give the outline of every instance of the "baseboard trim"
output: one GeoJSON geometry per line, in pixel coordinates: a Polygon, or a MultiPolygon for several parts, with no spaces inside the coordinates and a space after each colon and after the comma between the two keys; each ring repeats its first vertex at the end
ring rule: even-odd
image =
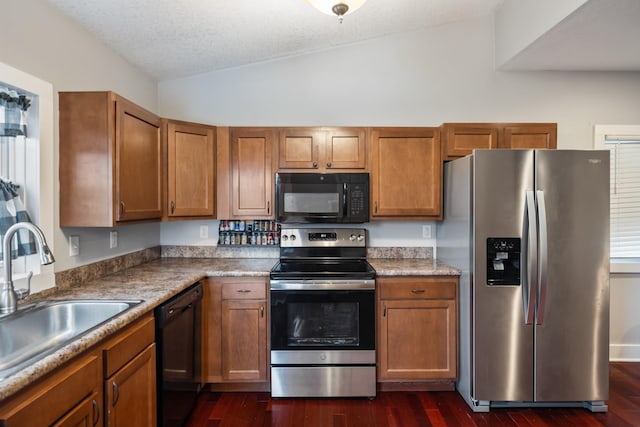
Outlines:
{"type": "Polygon", "coordinates": [[[609,360],[615,362],[636,362],[640,361],[640,344],[610,344],[609,360]]]}

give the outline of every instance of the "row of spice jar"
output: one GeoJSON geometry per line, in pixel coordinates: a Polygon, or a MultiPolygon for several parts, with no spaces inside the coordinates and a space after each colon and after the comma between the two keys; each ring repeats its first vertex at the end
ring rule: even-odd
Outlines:
{"type": "Polygon", "coordinates": [[[219,231],[222,232],[226,231],[237,232],[269,232],[267,231],[275,232],[279,232],[281,228],[279,223],[272,220],[255,220],[251,221],[237,220],[219,220],[219,231]]]}
{"type": "Polygon", "coordinates": [[[262,245],[260,246],[269,245],[279,245],[280,241],[280,231],[270,232],[238,232],[220,231],[219,236],[218,245],[262,245]]]}

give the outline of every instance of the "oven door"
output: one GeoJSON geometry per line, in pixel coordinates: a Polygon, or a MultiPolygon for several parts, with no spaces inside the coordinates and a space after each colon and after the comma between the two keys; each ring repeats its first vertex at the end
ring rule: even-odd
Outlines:
{"type": "Polygon", "coordinates": [[[271,341],[271,351],[294,351],[315,350],[319,351],[334,350],[375,350],[375,289],[365,289],[340,290],[332,289],[294,290],[290,289],[272,290],[270,295],[271,341]]]}

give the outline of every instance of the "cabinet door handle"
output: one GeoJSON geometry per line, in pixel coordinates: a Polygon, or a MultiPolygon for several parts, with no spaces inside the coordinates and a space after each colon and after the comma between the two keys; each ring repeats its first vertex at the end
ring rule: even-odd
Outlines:
{"type": "Polygon", "coordinates": [[[95,426],[97,425],[100,417],[100,411],[98,403],[95,399],[92,400],[93,414],[93,420],[92,425],[95,426]]]}
{"type": "Polygon", "coordinates": [[[413,294],[422,294],[426,291],[423,289],[412,289],[411,292],[413,294]]]}
{"type": "Polygon", "coordinates": [[[171,214],[173,214],[175,209],[175,205],[174,201],[171,201],[171,214]]]}
{"type": "Polygon", "coordinates": [[[378,209],[378,205],[376,200],[374,203],[374,213],[377,213],[378,209]]]}
{"type": "Polygon", "coordinates": [[[126,211],[126,207],[124,201],[121,201],[120,203],[120,207],[121,215],[124,216],[126,211]]]}
{"type": "Polygon", "coordinates": [[[386,317],[387,309],[386,304],[384,304],[383,309],[383,317],[386,317]]]}
{"type": "Polygon", "coordinates": [[[267,214],[270,215],[270,201],[267,201],[267,214]]]}
{"type": "Polygon", "coordinates": [[[119,399],[119,388],[117,383],[116,382],[112,382],[113,397],[112,400],[112,406],[115,406],[119,399]]]}
{"type": "Polygon", "coordinates": [[[331,168],[332,164],[331,162],[327,162],[326,165],[328,168],[331,168]]]}
{"type": "Polygon", "coordinates": [[[264,316],[264,307],[262,304],[260,307],[260,317],[263,318],[264,316]]]}

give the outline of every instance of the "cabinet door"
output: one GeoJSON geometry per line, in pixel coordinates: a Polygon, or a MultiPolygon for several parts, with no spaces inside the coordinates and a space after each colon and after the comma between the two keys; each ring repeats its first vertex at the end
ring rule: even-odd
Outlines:
{"type": "Polygon", "coordinates": [[[473,149],[494,149],[498,148],[499,128],[497,125],[489,123],[445,123],[442,127],[443,132],[444,160],[450,160],[471,154],[473,149]]]}
{"type": "Polygon", "coordinates": [[[317,169],[319,165],[320,154],[320,150],[324,148],[325,133],[312,128],[288,128],[280,130],[278,165],[280,169],[317,169]]]}
{"type": "Polygon", "coordinates": [[[378,376],[380,380],[397,379],[455,379],[457,372],[457,333],[456,322],[457,312],[455,300],[381,300],[379,310],[379,359],[378,376]]]}
{"type": "Polygon", "coordinates": [[[99,397],[98,393],[94,393],[79,404],[59,420],[51,426],[54,427],[90,427],[97,426],[100,420],[100,414],[98,401],[99,397]]]}
{"type": "Polygon", "coordinates": [[[555,149],[557,146],[557,124],[553,123],[547,124],[533,124],[505,125],[503,133],[501,148],[522,149],[555,149]]]}
{"type": "Polygon", "coordinates": [[[439,128],[373,128],[371,138],[372,150],[371,183],[372,192],[371,197],[372,218],[376,219],[383,218],[441,218],[442,179],[439,128]]]}
{"type": "Polygon", "coordinates": [[[231,157],[232,181],[231,185],[232,197],[232,217],[237,218],[273,219],[272,203],[274,182],[273,165],[273,155],[275,136],[274,130],[266,129],[233,128],[231,132],[231,157]]]}
{"type": "Polygon", "coordinates": [[[151,344],[105,382],[105,404],[107,412],[107,426],[113,427],[146,426],[156,426],[156,380],[155,344],[151,344]]]}
{"type": "Polygon", "coordinates": [[[167,159],[168,167],[167,178],[168,190],[167,211],[169,217],[194,216],[215,216],[215,156],[214,128],[192,124],[168,122],[167,127],[167,159]]]}
{"type": "Polygon", "coordinates": [[[267,354],[266,331],[267,327],[266,314],[266,301],[236,300],[223,300],[222,305],[222,371],[224,380],[232,381],[236,380],[267,381],[267,354]]]}
{"type": "Polygon", "coordinates": [[[364,129],[360,128],[342,128],[328,131],[325,146],[324,166],[328,169],[366,169],[366,134],[364,129]]]}
{"type": "Polygon", "coordinates": [[[161,159],[162,155],[159,119],[145,110],[122,98],[116,97],[116,159],[115,163],[116,171],[115,189],[116,193],[116,221],[128,221],[161,218],[162,214],[161,199],[161,159]]]}

